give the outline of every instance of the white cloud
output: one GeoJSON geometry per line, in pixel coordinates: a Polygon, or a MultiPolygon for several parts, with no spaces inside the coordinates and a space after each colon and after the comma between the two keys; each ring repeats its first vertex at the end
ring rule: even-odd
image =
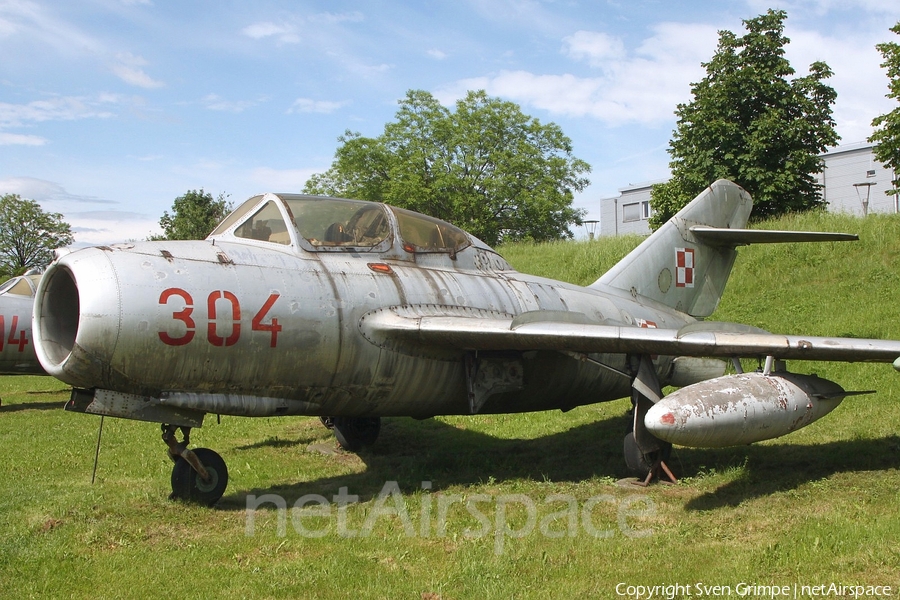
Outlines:
{"type": "Polygon", "coordinates": [[[526,71],[503,71],[490,76],[462,80],[434,93],[443,102],[448,103],[463,96],[466,90],[484,89],[490,94],[504,97],[556,114],[574,117],[591,117],[613,126],[634,123],[651,125],[670,120],[677,104],[690,99],[690,83],[701,79],[704,73],[700,63],[712,57],[718,39],[715,27],[692,24],[665,23],[654,26],[654,36],[644,40],[633,52],[628,53],[617,39],[602,33],[581,31],[565,39],[566,52],[571,58],[587,61],[591,67],[601,67],[597,76],[581,76],[570,73],[560,74],[537,74],[526,71]]]}
{"type": "Polygon", "coordinates": [[[430,49],[427,51],[427,55],[437,60],[442,60],[446,59],[448,55],[444,52],[438,49],[430,49]]]}
{"type": "Polygon", "coordinates": [[[47,140],[38,136],[17,134],[0,132],[0,145],[12,145],[41,146],[46,144],[47,140]]]}
{"type": "Polygon", "coordinates": [[[348,22],[361,22],[365,20],[363,13],[356,11],[349,11],[351,12],[335,13],[326,12],[314,14],[309,17],[309,22],[320,23],[326,23],[330,24],[348,22]]]}
{"type": "Polygon", "coordinates": [[[0,18],[0,37],[7,37],[11,36],[19,30],[14,23],[1,17],[0,18]]]}
{"type": "Polygon", "coordinates": [[[370,64],[360,61],[353,57],[347,57],[342,60],[344,68],[351,73],[366,78],[370,78],[387,72],[393,69],[393,65],[385,63],[377,64],[370,64]]]}
{"type": "Polygon", "coordinates": [[[253,39],[262,39],[272,37],[276,38],[279,42],[293,44],[298,43],[302,40],[293,25],[282,24],[281,26],[271,22],[260,22],[247,26],[242,30],[242,34],[253,39]]]}
{"type": "Polygon", "coordinates": [[[87,213],[66,215],[65,220],[71,225],[75,241],[73,247],[82,247],[96,245],[107,245],[113,243],[147,239],[151,234],[160,234],[161,230],[157,219],[126,212],[111,211],[106,214],[87,213]]]}
{"type": "Polygon", "coordinates": [[[79,219],[95,221],[112,222],[139,221],[146,221],[149,217],[145,214],[132,211],[116,210],[95,210],[91,211],[82,211],[69,213],[69,216],[74,219],[79,219]]]}
{"type": "Polygon", "coordinates": [[[55,182],[29,177],[13,177],[0,180],[0,194],[6,194],[10,193],[34,200],[39,203],[45,203],[68,202],[110,204],[115,202],[89,196],[81,196],[69,193],[63,186],[55,182]]]}
{"type": "Polygon", "coordinates": [[[360,78],[376,78],[394,68],[394,64],[385,62],[373,63],[374,57],[395,47],[396,39],[378,41],[379,52],[373,53],[370,46],[382,32],[376,27],[368,29],[353,26],[366,20],[362,12],[352,11],[340,13],[287,14],[277,20],[259,20],[243,28],[240,34],[255,40],[267,40],[278,45],[289,45],[302,44],[302,57],[297,57],[298,64],[314,61],[327,60],[337,65],[337,69],[330,69],[331,77],[342,70],[354,77],[360,78]]]}
{"type": "Polygon", "coordinates": [[[643,40],[634,53],[662,63],[684,65],[689,68],[695,65],[699,67],[700,62],[708,61],[714,55],[718,42],[718,31],[723,27],[709,24],[693,23],[662,22],[652,26],[653,35],[643,40]]]}
{"type": "Polygon", "coordinates": [[[582,31],[564,38],[564,53],[575,60],[587,59],[590,66],[604,68],[610,61],[619,61],[625,58],[626,54],[624,45],[621,39],[614,37],[602,32],[582,31]]]}
{"type": "Polygon", "coordinates": [[[350,103],[346,101],[318,101],[306,98],[298,98],[288,110],[288,114],[301,113],[318,113],[327,114],[332,113],[340,108],[350,103]]]}
{"type": "Polygon", "coordinates": [[[78,210],[88,205],[120,205],[117,201],[106,200],[92,196],[82,196],[68,192],[65,187],[55,182],[29,177],[13,177],[0,180],[0,195],[10,193],[38,202],[44,210],[62,213],[66,222],[70,224],[76,239],[75,247],[103,244],[134,239],[145,239],[152,233],[159,233],[158,219],[145,214],[124,210],[78,210]]]}
{"type": "Polygon", "coordinates": [[[135,86],[147,89],[163,87],[165,84],[159,81],[153,79],[141,69],[130,67],[123,65],[115,65],[111,68],[114,74],[126,83],[135,86]]]}
{"type": "Polygon", "coordinates": [[[805,75],[810,64],[816,61],[825,61],[835,74],[824,82],[835,89],[837,97],[833,110],[838,132],[842,137],[841,143],[863,142],[872,132],[871,121],[876,116],[890,111],[893,107],[885,95],[888,91],[888,78],[884,69],[880,67],[883,58],[874,45],[885,38],[873,31],[861,32],[852,38],[834,37],[812,31],[798,30],[786,28],[786,35],[792,40],[786,49],[786,56],[799,76],[805,75]]]}
{"type": "Polygon", "coordinates": [[[148,65],[146,60],[139,56],[136,56],[129,53],[122,53],[117,56],[118,63],[111,67],[113,73],[128,84],[147,89],[153,89],[165,86],[163,82],[155,80],[146,73],[141,67],[148,65]]]}
{"type": "Polygon", "coordinates": [[[327,12],[301,16],[290,16],[284,21],[277,23],[270,21],[260,21],[247,26],[241,30],[242,34],[253,39],[262,39],[271,38],[282,44],[297,44],[304,40],[301,32],[314,39],[327,39],[329,35],[335,35],[334,39],[339,39],[341,34],[330,32],[334,25],[345,23],[351,23],[363,21],[364,17],[360,11],[342,13],[331,13],[327,12]]]}
{"type": "Polygon", "coordinates": [[[0,180],[0,194],[17,194],[22,197],[32,199],[38,202],[49,199],[66,191],[57,183],[26,177],[17,177],[0,180]]]}
{"type": "Polygon", "coordinates": [[[97,104],[108,104],[105,101],[83,97],[57,97],[44,100],[39,100],[24,104],[12,104],[0,102],[0,127],[5,128],[22,126],[23,124],[48,121],[71,120],[90,118],[107,118],[113,116],[111,112],[99,108],[97,104]]]}
{"type": "Polygon", "coordinates": [[[29,47],[50,47],[68,56],[75,52],[86,51],[90,53],[97,53],[101,51],[101,45],[95,39],[56,17],[54,9],[49,11],[37,3],[26,0],[15,0],[0,3],[0,36],[7,37],[17,35],[28,41],[29,47]]]}
{"type": "Polygon", "coordinates": [[[215,94],[209,94],[201,100],[207,109],[211,110],[227,112],[240,113],[266,99],[264,97],[256,101],[244,100],[246,101],[228,101],[215,94]]]}

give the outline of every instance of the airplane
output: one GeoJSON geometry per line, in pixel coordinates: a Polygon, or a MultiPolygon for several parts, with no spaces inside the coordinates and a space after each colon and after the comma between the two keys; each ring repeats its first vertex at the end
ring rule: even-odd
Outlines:
{"type": "Polygon", "coordinates": [[[45,372],[37,358],[32,341],[32,309],[37,285],[41,277],[39,272],[32,270],[21,276],[12,277],[0,286],[0,375],[27,374],[45,375],[45,372]]]}
{"type": "Polygon", "coordinates": [[[353,451],[376,442],[382,418],[562,410],[631,396],[635,419],[623,442],[626,464],[646,479],[675,479],[665,463],[673,444],[702,447],[744,444],[785,435],[825,415],[850,393],[826,379],[786,371],[785,359],[890,362],[900,371],[900,341],[770,334],[748,325],[706,321],[718,304],[739,247],[750,243],[853,240],[853,234],[745,230],[752,205],[750,194],[732,182],[719,179],[594,283],[585,287],[516,272],[495,250],[456,226],[428,216],[370,201],[267,192],[244,201],[203,241],[134,242],[76,250],[51,263],[38,287],[32,326],[38,358],[48,373],[73,386],[66,410],[160,423],[173,468],[171,497],[213,506],[224,493],[228,478],[226,461],[210,448],[190,449],[190,433],[209,414],[242,416],[319,415],[343,447],[353,451]],[[738,357],[766,361],[761,371],[743,373],[738,357]],[[664,385],[681,388],[663,398],[664,385]],[[738,372],[725,375],[728,359],[738,372]]]}

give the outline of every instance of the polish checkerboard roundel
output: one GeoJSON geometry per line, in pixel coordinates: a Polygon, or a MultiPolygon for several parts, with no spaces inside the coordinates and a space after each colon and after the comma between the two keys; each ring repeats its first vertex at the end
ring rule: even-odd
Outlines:
{"type": "Polygon", "coordinates": [[[694,288],[694,249],[690,248],[676,248],[676,287],[694,288]]]}

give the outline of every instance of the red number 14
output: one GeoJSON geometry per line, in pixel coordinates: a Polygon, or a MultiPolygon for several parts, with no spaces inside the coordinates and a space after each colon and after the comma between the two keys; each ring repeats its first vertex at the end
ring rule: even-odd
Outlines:
{"type": "MultiPolygon", "coordinates": [[[[24,347],[27,345],[28,341],[25,330],[17,330],[18,324],[18,316],[13,314],[8,338],[6,339],[6,343],[10,345],[18,345],[18,352],[24,352],[24,347]]],[[[4,339],[5,325],[4,316],[0,314],[0,351],[2,351],[4,346],[4,339]]]]}

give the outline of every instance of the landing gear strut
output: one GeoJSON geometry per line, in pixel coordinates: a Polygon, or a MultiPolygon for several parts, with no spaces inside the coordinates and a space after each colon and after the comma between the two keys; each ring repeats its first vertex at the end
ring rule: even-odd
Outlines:
{"type": "Polygon", "coordinates": [[[633,420],[631,429],[625,437],[624,444],[624,452],[626,464],[629,470],[639,476],[638,485],[647,486],[651,481],[656,480],[676,484],[677,480],[666,463],[671,453],[672,445],[657,438],[649,433],[644,423],[645,415],[652,405],[662,398],[661,388],[649,356],[635,357],[633,367],[636,373],[632,386],[633,420]]]}
{"type": "Polygon", "coordinates": [[[169,499],[178,499],[205,505],[211,506],[219,500],[227,487],[228,477],[227,467],[222,457],[212,450],[206,448],[188,449],[190,428],[163,424],[162,429],[162,439],[167,443],[169,456],[174,462],[171,478],[172,492],[169,499]],[[180,428],[183,435],[183,442],[178,442],[175,431],[180,428]]]}
{"type": "Polygon", "coordinates": [[[381,417],[320,417],[322,422],[327,428],[332,429],[339,444],[342,448],[350,452],[357,452],[365,446],[374,444],[380,432],[381,417]]]}

